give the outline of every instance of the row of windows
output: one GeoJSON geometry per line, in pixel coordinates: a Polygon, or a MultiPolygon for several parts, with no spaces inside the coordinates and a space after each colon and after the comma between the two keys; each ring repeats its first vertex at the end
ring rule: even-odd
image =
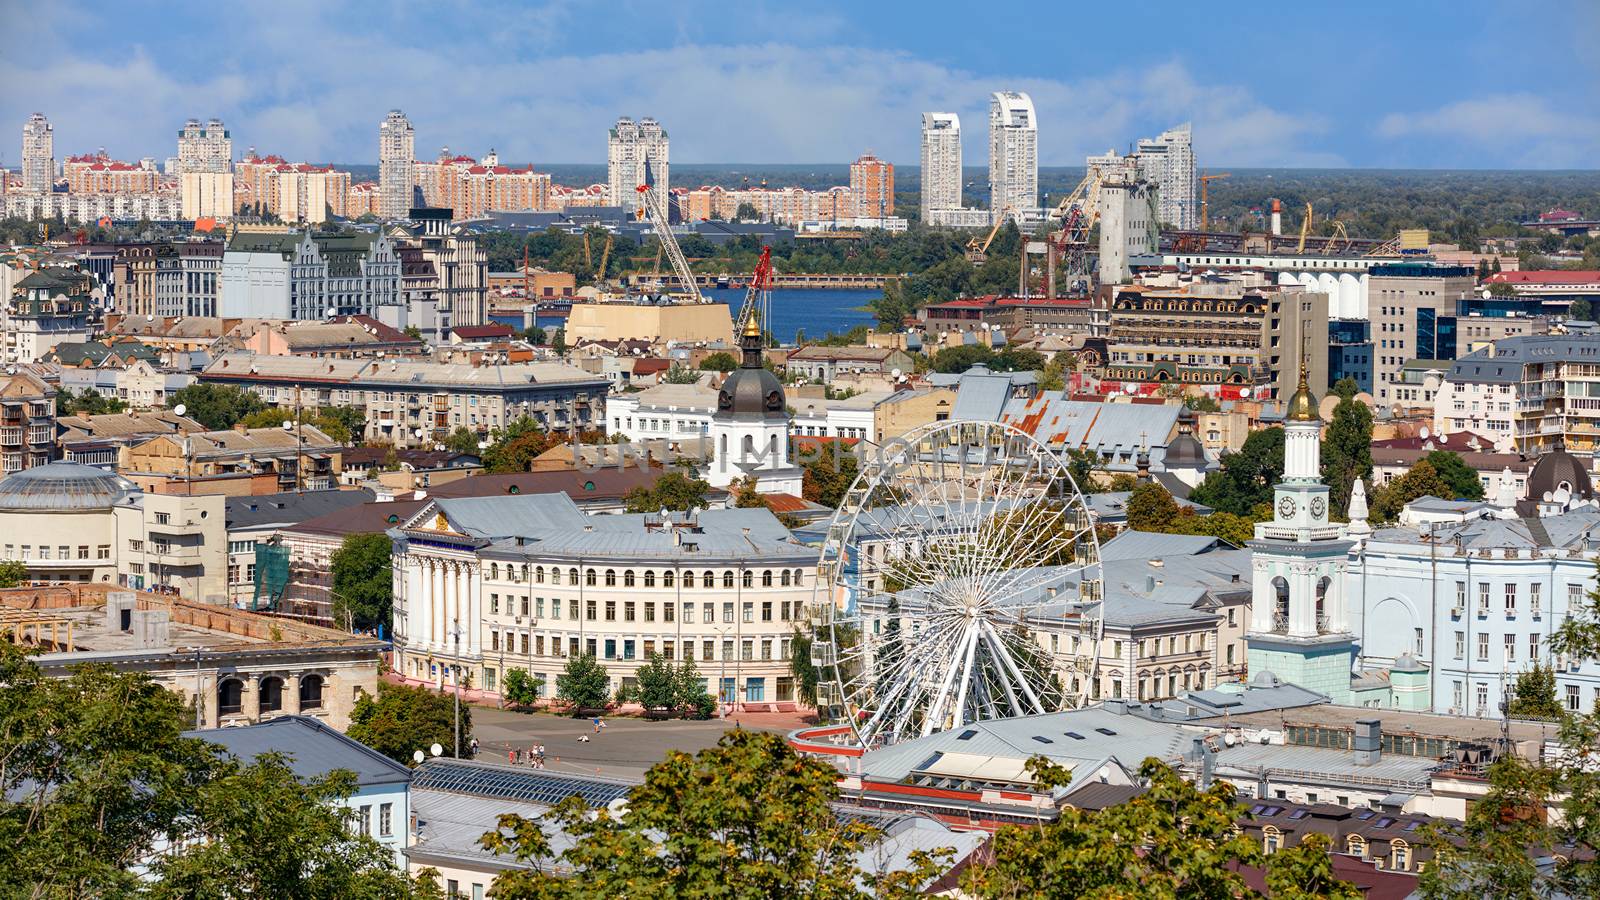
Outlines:
{"type": "MultiPolygon", "coordinates": [[[[1515,663],[1517,659],[1518,634],[1510,633],[1502,634],[1503,658],[1506,663],[1515,663]]],[[[1481,662],[1488,662],[1490,658],[1490,633],[1479,633],[1476,637],[1476,659],[1481,662]]],[[[1528,660],[1537,662],[1541,657],[1541,635],[1537,633],[1528,633],[1527,639],[1528,660]]],[[[1464,659],[1467,641],[1465,631],[1456,631],[1454,659],[1464,659]]]]}
{"type": "MultiPolygon", "coordinates": [[[[638,576],[632,568],[619,571],[612,569],[598,570],[590,568],[583,571],[583,583],[588,586],[615,586],[655,588],[659,577],[655,570],[645,570],[638,576]]],[[[511,563],[504,567],[505,579],[514,582],[529,580],[537,584],[547,583],[558,585],[563,584],[563,570],[553,566],[547,572],[544,566],[529,567],[526,563],[519,568],[511,563]]],[[[759,576],[761,587],[800,586],[803,582],[803,569],[783,569],[776,572],[766,568],[759,576]]],[[[737,580],[745,587],[754,587],[757,577],[754,570],[744,569],[738,577],[733,570],[723,570],[720,580],[722,588],[734,588],[737,580]]],[[[666,588],[677,587],[677,570],[665,570],[660,573],[660,586],[666,588]]],[[[714,571],[707,570],[700,574],[699,584],[704,588],[715,588],[719,579],[714,571]]],[[[492,581],[501,580],[501,565],[491,562],[486,576],[492,581]]],[[[579,585],[580,571],[574,567],[566,570],[566,584],[579,585]]],[[[685,570],[682,574],[683,587],[692,588],[695,584],[695,572],[685,570]]]]}
{"type": "MultiPolygon", "coordinates": [[[[49,545],[40,545],[36,548],[32,545],[22,544],[19,557],[13,544],[5,544],[5,559],[14,559],[29,560],[33,559],[46,560],[56,559],[63,560],[79,559],[86,560],[90,559],[90,545],[77,545],[75,558],[72,545],[60,545],[53,548],[49,545]],[[37,548],[37,556],[33,555],[37,548]]],[[[95,550],[95,559],[105,560],[110,558],[110,545],[98,545],[95,550]]]]}
{"type": "MultiPolygon", "coordinates": [[[[674,660],[680,648],[678,639],[590,638],[548,636],[521,634],[490,630],[490,650],[494,652],[518,653],[529,656],[553,656],[574,656],[588,652],[604,660],[647,660],[658,651],[667,660],[674,660]]],[[[708,639],[698,641],[700,661],[765,661],[789,659],[791,643],[790,638],[740,639],[708,639]],[[720,656],[715,652],[720,643],[720,656]]],[[[680,645],[684,660],[696,659],[697,641],[693,639],[683,639],[680,645]]]]}
{"type": "MultiPolygon", "coordinates": [[[[631,622],[657,622],[658,604],[654,601],[586,600],[583,618],[587,621],[616,621],[631,622]]],[[[537,620],[546,618],[546,597],[515,597],[508,595],[504,598],[504,615],[530,617],[537,620]]],[[[802,616],[802,601],[779,601],[765,600],[759,602],[760,622],[791,621],[802,616]]],[[[707,601],[701,603],[701,622],[708,624],[717,621],[718,603],[707,601]]],[[[753,624],[756,620],[758,601],[743,601],[741,611],[741,622],[753,624]]],[[[673,622],[679,608],[678,604],[668,601],[659,604],[660,621],[673,622]]],[[[550,619],[563,619],[563,598],[548,598],[550,619]]],[[[732,601],[721,602],[721,622],[734,623],[736,603],[732,601]]],[[[682,621],[689,624],[695,621],[695,601],[683,601],[681,605],[682,621]]],[[[502,615],[502,598],[497,592],[489,594],[489,613],[495,616],[502,615]]],[[[576,599],[565,602],[566,618],[575,621],[579,619],[579,603],[576,599]]]]}

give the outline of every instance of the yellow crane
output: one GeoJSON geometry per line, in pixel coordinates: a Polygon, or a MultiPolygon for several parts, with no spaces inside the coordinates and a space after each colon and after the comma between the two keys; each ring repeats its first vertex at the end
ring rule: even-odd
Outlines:
{"type": "Polygon", "coordinates": [[[583,248],[585,256],[585,268],[589,268],[593,266],[593,262],[591,254],[590,236],[586,228],[583,233],[583,248]]]}
{"type": "Polygon", "coordinates": [[[1231,173],[1221,173],[1216,175],[1204,174],[1200,177],[1201,190],[1200,228],[1202,232],[1207,230],[1209,222],[1208,211],[1208,188],[1211,181],[1224,179],[1231,177],[1231,173]]]}
{"type": "Polygon", "coordinates": [[[1303,253],[1309,233],[1314,213],[1312,204],[1307,201],[1299,236],[1296,253],[1303,253]]]}
{"type": "Polygon", "coordinates": [[[608,233],[604,244],[598,269],[596,271],[596,279],[597,283],[602,283],[605,281],[609,256],[613,246],[613,235],[608,233]]]}
{"type": "Polygon", "coordinates": [[[968,242],[966,255],[969,261],[975,264],[980,264],[985,261],[987,251],[1003,225],[1008,219],[1012,210],[1009,206],[1002,209],[986,238],[980,242],[975,236],[968,242]]]}

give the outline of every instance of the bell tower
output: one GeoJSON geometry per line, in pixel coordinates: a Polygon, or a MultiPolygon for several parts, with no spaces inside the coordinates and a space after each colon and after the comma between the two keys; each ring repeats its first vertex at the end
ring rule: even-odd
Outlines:
{"type": "Polygon", "coordinates": [[[1299,384],[1286,409],[1283,479],[1274,489],[1273,521],[1255,525],[1255,539],[1249,542],[1253,566],[1252,615],[1246,638],[1248,666],[1252,677],[1268,669],[1282,680],[1329,695],[1334,703],[1349,703],[1356,642],[1349,629],[1344,590],[1347,555],[1354,542],[1346,539],[1343,527],[1329,520],[1329,488],[1320,480],[1321,421],[1308,383],[1303,354],[1299,384]]]}
{"type": "Polygon", "coordinates": [[[800,468],[791,463],[789,452],[789,416],[783,384],[765,366],[762,350],[762,333],[758,317],[753,312],[744,324],[741,340],[742,362],[724,381],[718,393],[717,410],[713,413],[709,431],[714,453],[706,479],[712,486],[724,488],[747,477],[755,477],[759,492],[801,495],[803,475],[800,468]]]}

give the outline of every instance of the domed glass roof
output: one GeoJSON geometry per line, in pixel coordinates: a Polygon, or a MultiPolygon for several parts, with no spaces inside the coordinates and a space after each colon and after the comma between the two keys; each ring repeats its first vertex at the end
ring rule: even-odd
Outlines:
{"type": "Polygon", "coordinates": [[[64,511],[106,509],[139,489],[134,483],[111,472],[77,463],[57,462],[16,472],[0,480],[0,511],[64,511]]]}

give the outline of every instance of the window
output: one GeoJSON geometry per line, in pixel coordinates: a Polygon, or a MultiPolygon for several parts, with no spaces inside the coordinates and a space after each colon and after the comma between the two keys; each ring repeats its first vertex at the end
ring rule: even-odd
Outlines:
{"type": "Polygon", "coordinates": [[[1568,603],[1569,609],[1574,609],[1578,608],[1582,605],[1585,594],[1584,589],[1582,584],[1568,584],[1568,603]]]}
{"type": "Polygon", "coordinates": [[[1396,870],[1409,871],[1411,864],[1411,853],[1409,845],[1403,840],[1396,838],[1391,843],[1391,868],[1396,870]]]}
{"type": "Polygon", "coordinates": [[[1509,615],[1515,614],[1517,602],[1517,592],[1515,583],[1505,583],[1504,587],[1505,593],[1505,612],[1509,615]]]}
{"type": "Polygon", "coordinates": [[[1538,662],[1540,653],[1540,635],[1537,633],[1529,633],[1529,660],[1533,662],[1538,662]]]}
{"type": "Polygon", "coordinates": [[[1542,583],[1535,582],[1530,585],[1529,610],[1530,614],[1535,617],[1539,617],[1542,613],[1542,583]]]}
{"type": "Polygon", "coordinates": [[[625,601],[623,605],[623,620],[629,622],[635,621],[636,615],[636,606],[634,601],[625,601]]]}
{"type": "Polygon", "coordinates": [[[623,574],[623,587],[635,587],[635,573],[631,570],[625,570],[623,574]]]}
{"type": "Polygon", "coordinates": [[[1263,854],[1270,855],[1275,853],[1280,849],[1282,842],[1281,834],[1275,826],[1267,825],[1263,830],[1263,854]]]}
{"type": "Polygon", "coordinates": [[[1571,712],[1579,712],[1581,708],[1581,699],[1579,686],[1575,685],[1567,685],[1565,689],[1567,710],[1571,712]]]}
{"type": "Polygon", "coordinates": [[[585,584],[588,586],[596,586],[596,574],[594,569],[587,569],[585,572],[585,584]]]}
{"type": "Polygon", "coordinates": [[[1424,640],[1425,642],[1424,631],[1421,627],[1414,629],[1414,639],[1415,651],[1419,656],[1424,654],[1424,640]]]}
{"type": "Polygon", "coordinates": [[[1489,657],[1489,636],[1486,632],[1477,634],[1477,657],[1478,661],[1487,662],[1489,657]]]}
{"type": "Polygon", "coordinates": [[[491,592],[490,597],[490,615],[499,615],[499,595],[491,592]]]}
{"type": "Polygon", "coordinates": [[[664,587],[671,588],[675,586],[676,575],[674,571],[670,571],[663,572],[662,579],[662,583],[664,587]]]}
{"type": "Polygon", "coordinates": [[[1478,588],[1479,602],[1479,610],[1480,614],[1487,614],[1490,603],[1490,584],[1487,582],[1479,582],[1478,588]]]}
{"type": "Polygon", "coordinates": [[[1505,661],[1512,664],[1516,659],[1516,635],[1508,633],[1504,635],[1504,645],[1505,661]]]}
{"type": "Polygon", "coordinates": [[[730,624],[734,622],[734,602],[723,602],[722,619],[723,623],[730,624]]]}
{"type": "Polygon", "coordinates": [[[644,572],[643,579],[643,586],[647,588],[651,588],[655,587],[656,577],[654,570],[648,570],[644,572]]]}
{"type": "Polygon", "coordinates": [[[723,579],[722,586],[726,589],[731,589],[735,587],[735,577],[733,571],[728,570],[723,573],[723,579]]]}
{"type": "Polygon", "coordinates": [[[370,834],[372,830],[372,809],[371,805],[363,805],[358,808],[357,823],[358,830],[360,834],[370,834]]]}
{"type": "Polygon", "coordinates": [[[1455,631],[1455,651],[1454,658],[1459,659],[1464,658],[1466,640],[1464,631],[1455,631]]]}
{"type": "Polygon", "coordinates": [[[321,708],[323,700],[323,679],[317,675],[309,675],[301,677],[299,692],[300,706],[302,710],[321,708]]]}
{"type": "Polygon", "coordinates": [[[751,588],[755,585],[753,584],[754,573],[749,570],[743,570],[741,580],[742,586],[746,588],[751,588]]]}
{"type": "Polygon", "coordinates": [[[393,832],[393,803],[382,803],[379,808],[379,835],[383,837],[391,836],[393,832]]]}
{"type": "Polygon", "coordinates": [[[598,603],[594,600],[586,600],[585,616],[587,621],[594,621],[597,617],[598,603]]]}
{"type": "Polygon", "coordinates": [[[1467,581],[1455,581],[1456,591],[1456,599],[1455,604],[1459,609],[1464,609],[1467,604],[1467,581]]]}
{"type": "MultiPolygon", "coordinates": [[[[605,572],[605,586],[616,586],[616,574],[614,570],[608,569],[605,572]]],[[[590,584],[594,583],[591,579],[590,584]]]]}
{"type": "Polygon", "coordinates": [[[715,587],[715,577],[714,573],[710,571],[705,571],[702,576],[702,587],[707,589],[715,587]]]}
{"type": "Polygon", "coordinates": [[[742,604],[742,621],[745,623],[753,623],[754,619],[754,601],[747,601],[742,604]]]}
{"type": "Polygon", "coordinates": [[[243,682],[235,677],[222,681],[218,686],[218,712],[222,715],[236,715],[242,712],[243,682]]]}

